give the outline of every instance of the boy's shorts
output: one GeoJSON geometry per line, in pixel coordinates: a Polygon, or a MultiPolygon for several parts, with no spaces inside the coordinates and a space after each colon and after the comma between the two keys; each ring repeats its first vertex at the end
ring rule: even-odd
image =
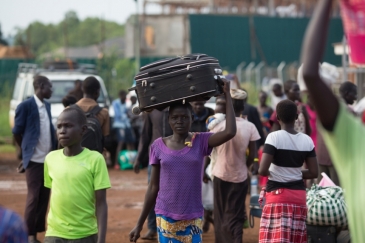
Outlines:
{"type": "Polygon", "coordinates": [[[118,129],[117,135],[118,133],[118,140],[119,142],[130,143],[135,143],[136,140],[134,132],[132,128],[127,128],[123,129],[118,129]]]}
{"type": "Polygon", "coordinates": [[[66,239],[58,237],[50,236],[46,236],[44,242],[45,243],[97,243],[98,238],[97,234],[83,238],[79,239],[66,239]]]}

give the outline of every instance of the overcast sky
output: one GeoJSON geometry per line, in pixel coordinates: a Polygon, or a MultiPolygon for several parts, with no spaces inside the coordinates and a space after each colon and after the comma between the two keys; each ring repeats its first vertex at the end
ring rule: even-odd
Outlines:
{"type": "MultiPolygon", "coordinates": [[[[125,22],[130,15],[136,13],[136,5],[134,0],[0,0],[0,21],[2,32],[5,37],[11,34],[15,34],[15,27],[26,28],[30,22],[37,21],[35,20],[45,23],[58,23],[63,19],[66,12],[73,9],[81,20],[87,17],[101,17],[107,20],[111,20],[121,24],[125,22]]],[[[155,12],[159,12],[159,6],[151,6],[147,9],[149,13],[155,12]]],[[[142,0],[139,0],[139,11],[142,11],[142,0]]]]}

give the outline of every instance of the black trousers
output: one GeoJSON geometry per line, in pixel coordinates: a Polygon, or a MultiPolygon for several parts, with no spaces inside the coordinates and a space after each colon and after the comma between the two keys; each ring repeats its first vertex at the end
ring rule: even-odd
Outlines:
{"type": "Polygon", "coordinates": [[[26,203],[25,214],[25,220],[28,230],[28,235],[35,235],[39,232],[45,231],[45,223],[50,193],[50,189],[45,187],[44,186],[44,164],[40,163],[30,162],[28,166],[25,171],[27,185],[28,191],[26,203]]]}
{"type": "Polygon", "coordinates": [[[213,183],[214,189],[214,218],[215,240],[216,243],[242,243],[243,230],[243,226],[245,218],[245,199],[247,194],[248,186],[248,178],[243,182],[239,183],[235,183],[224,181],[218,178],[219,177],[214,177],[213,183]]]}

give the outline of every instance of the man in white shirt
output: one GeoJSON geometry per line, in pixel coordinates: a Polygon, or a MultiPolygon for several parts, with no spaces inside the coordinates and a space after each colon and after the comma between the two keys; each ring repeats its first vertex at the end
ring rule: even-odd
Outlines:
{"type": "Polygon", "coordinates": [[[271,102],[271,106],[275,111],[276,109],[276,107],[279,102],[285,99],[287,99],[286,95],[283,93],[282,86],[280,83],[275,83],[274,85],[273,83],[272,89],[271,102]]]}
{"type": "Polygon", "coordinates": [[[25,214],[24,218],[28,229],[28,237],[29,243],[38,243],[37,237],[37,233],[45,231],[45,218],[48,205],[50,190],[44,186],[44,161],[45,157],[51,150],[56,148],[56,144],[54,128],[51,121],[50,104],[43,100],[48,99],[52,96],[52,85],[48,78],[41,76],[36,76],[33,81],[34,91],[34,96],[24,101],[17,106],[15,117],[15,124],[12,131],[14,135],[15,140],[22,149],[22,157],[25,170],[27,186],[28,190],[25,214]]]}

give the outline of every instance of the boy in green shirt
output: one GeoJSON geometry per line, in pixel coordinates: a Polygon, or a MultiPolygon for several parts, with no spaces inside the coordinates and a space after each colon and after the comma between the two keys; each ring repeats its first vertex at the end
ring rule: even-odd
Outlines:
{"type": "Polygon", "coordinates": [[[52,190],[50,202],[50,208],[47,221],[48,225],[45,239],[45,243],[66,243],[70,242],[85,243],[105,243],[107,223],[107,212],[106,189],[111,187],[109,177],[104,158],[100,153],[81,147],[81,141],[83,134],[87,128],[86,123],[86,118],[83,111],[77,107],[68,107],[59,116],[57,122],[57,134],[59,142],[64,148],[48,154],[45,160],[44,173],[45,186],[52,190]]]}
{"type": "Polygon", "coordinates": [[[364,189],[365,179],[364,173],[365,169],[365,162],[364,164],[365,152],[364,146],[365,140],[365,126],[348,111],[346,105],[340,102],[325,83],[319,74],[319,63],[322,57],[326,42],[326,35],[329,23],[331,6],[333,5],[333,0],[320,0],[317,5],[307,29],[303,43],[302,51],[303,71],[303,77],[323,128],[321,132],[323,136],[340,179],[341,185],[344,189],[344,193],[347,206],[347,214],[352,243],[361,243],[365,242],[365,211],[363,208],[365,201],[364,189]]]}

